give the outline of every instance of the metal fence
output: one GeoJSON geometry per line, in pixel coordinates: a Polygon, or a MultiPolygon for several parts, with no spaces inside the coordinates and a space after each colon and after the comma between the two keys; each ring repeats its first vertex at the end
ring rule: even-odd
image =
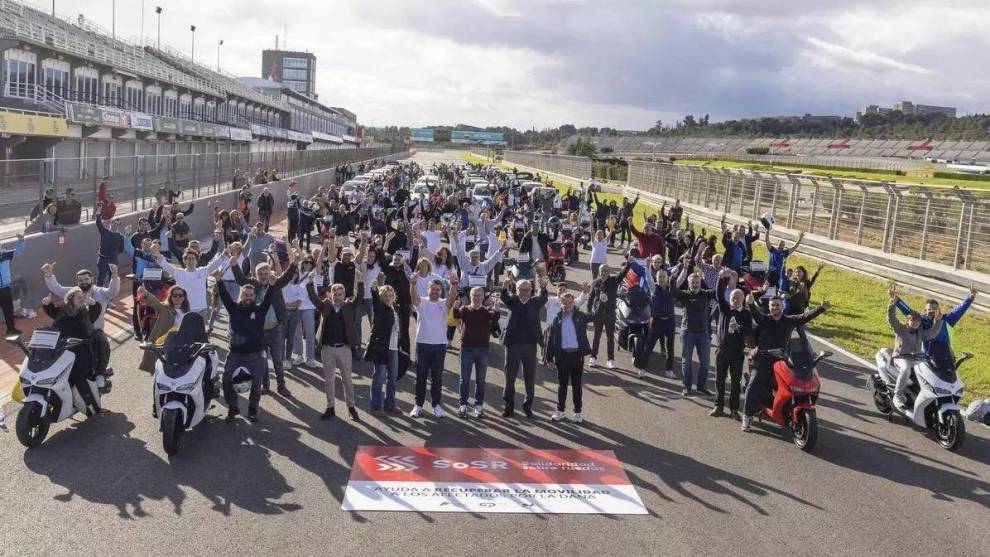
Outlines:
{"type": "Polygon", "coordinates": [[[56,158],[0,161],[0,220],[2,237],[7,238],[22,230],[33,210],[37,208],[46,190],[52,189],[60,200],[70,187],[75,191],[75,198],[83,205],[82,220],[91,219],[95,207],[99,184],[107,176],[107,192],[113,196],[119,212],[140,210],[152,206],[156,193],[164,186],[181,192],[180,201],[185,202],[235,187],[234,180],[235,171],[239,169],[245,179],[253,178],[259,170],[276,170],[279,180],[317,171],[387,156],[403,150],[394,148],[361,148],[301,151],[261,152],[219,152],[191,154],[56,158]]]}
{"type": "Polygon", "coordinates": [[[582,157],[559,155],[553,155],[515,151],[504,151],[503,161],[507,164],[516,164],[552,173],[573,177],[582,180],[590,180],[592,176],[592,160],[586,157],[582,157]]]}
{"type": "Polygon", "coordinates": [[[924,161],[877,159],[866,157],[849,156],[841,157],[813,156],[805,156],[786,153],[777,153],[760,155],[754,154],[722,154],[702,153],[698,154],[684,153],[663,153],[678,158],[748,162],[762,164],[796,165],[827,168],[846,169],[894,173],[922,169],[929,165],[924,161]]]}
{"type": "Polygon", "coordinates": [[[789,174],[720,169],[630,160],[628,186],[634,188],[730,214],[756,219],[766,212],[774,214],[778,223],[786,227],[891,253],[980,272],[990,272],[990,191],[903,186],[881,182],[811,177],[789,174]]]}

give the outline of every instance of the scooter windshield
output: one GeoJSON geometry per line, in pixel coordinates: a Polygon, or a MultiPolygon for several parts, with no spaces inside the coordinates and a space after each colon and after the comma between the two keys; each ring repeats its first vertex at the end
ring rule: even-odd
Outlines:
{"type": "Polygon", "coordinates": [[[950,346],[944,342],[932,341],[929,346],[928,355],[933,373],[942,381],[948,383],[955,383],[957,376],[955,366],[955,358],[950,346]]]}

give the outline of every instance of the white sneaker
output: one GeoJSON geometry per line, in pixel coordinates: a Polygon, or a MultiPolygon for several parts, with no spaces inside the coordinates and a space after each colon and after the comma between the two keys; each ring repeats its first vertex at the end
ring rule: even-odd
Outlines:
{"type": "Polygon", "coordinates": [[[676,377],[673,371],[671,370],[666,370],[664,371],[664,375],[666,378],[670,378],[672,379],[676,377]]]}
{"type": "Polygon", "coordinates": [[[483,409],[483,405],[479,404],[474,407],[472,417],[479,418],[483,417],[484,413],[483,409]]]}
{"type": "Polygon", "coordinates": [[[597,365],[597,361],[596,357],[593,356],[589,358],[589,367],[593,367],[597,365]]]}
{"type": "Polygon", "coordinates": [[[311,368],[316,368],[321,366],[320,362],[314,359],[311,359],[306,361],[306,366],[310,367],[311,368]]]}
{"type": "Polygon", "coordinates": [[[445,415],[442,405],[434,405],[433,408],[433,412],[436,418],[443,418],[445,415]]]}
{"type": "Polygon", "coordinates": [[[412,418],[418,418],[421,416],[422,412],[422,407],[418,405],[417,405],[415,406],[414,406],[409,415],[412,418]]]}
{"type": "Polygon", "coordinates": [[[293,356],[292,361],[294,365],[300,365],[304,363],[306,361],[303,355],[298,355],[294,357],[293,356]]]}
{"type": "Polygon", "coordinates": [[[582,413],[575,413],[573,417],[573,422],[579,424],[584,422],[583,418],[582,413]]]}
{"type": "Polygon", "coordinates": [[[638,372],[638,376],[641,378],[645,377],[646,373],[646,370],[644,369],[639,369],[638,372]]]}
{"type": "Polygon", "coordinates": [[[554,412],[551,416],[551,421],[557,422],[562,420],[564,418],[564,414],[563,412],[558,410],[554,412]]]}
{"type": "Polygon", "coordinates": [[[744,432],[748,432],[751,430],[752,418],[751,416],[743,415],[742,420],[741,430],[744,432]]]}
{"type": "Polygon", "coordinates": [[[615,365],[614,360],[607,360],[606,365],[607,368],[610,369],[615,369],[615,365]]]}
{"type": "Polygon", "coordinates": [[[283,361],[283,367],[286,369],[293,369],[295,364],[294,363],[291,359],[287,359],[283,361]]]}

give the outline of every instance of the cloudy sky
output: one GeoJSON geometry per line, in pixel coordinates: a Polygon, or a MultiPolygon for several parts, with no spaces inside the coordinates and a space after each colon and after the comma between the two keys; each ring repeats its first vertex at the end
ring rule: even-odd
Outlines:
{"type": "MultiPolygon", "coordinates": [[[[751,116],[813,113],[850,115],[865,104],[889,104],[900,99],[955,106],[964,112],[990,112],[990,81],[985,62],[990,40],[984,25],[990,21],[990,3],[985,0],[948,0],[934,5],[928,0],[759,0],[146,0],[145,37],[156,37],[155,5],[162,5],[162,40],[188,53],[190,46],[189,24],[196,24],[196,59],[215,66],[217,41],[223,38],[222,67],[240,75],[260,75],[260,49],[274,47],[276,33],[294,50],[310,50],[317,56],[317,87],[322,101],[354,110],[364,125],[468,124],[542,128],[568,123],[644,130],[658,119],[671,123],[686,114],[710,114],[713,120],[751,116]]],[[[56,0],[58,14],[74,17],[81,12],[107,29],[111,28],[111,0],[56,0]]],[[[141,0],[117,0],[117,35],[136,38],[141,36],[141,0]]],[[[51,3],[33,0],[36,5],[51,7],[51,3]]]]}

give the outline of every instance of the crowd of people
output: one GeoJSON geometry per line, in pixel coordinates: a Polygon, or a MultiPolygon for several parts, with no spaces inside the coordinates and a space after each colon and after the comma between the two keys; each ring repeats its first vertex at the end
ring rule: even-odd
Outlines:
{"type": "MultiPolygon", "coordinates": [[[[412,369],[415,401],[409,417],[420,418],[428,397],[433,416],[444,418],[443,373],[448,350],[455,346],[459,360],[457,414],[462,418],[484,417],[486,380],[495,338],[505,351],[501,416],[513,417],[517,408],[533,419],[537,370],[543,365],[556,372],[558,389],[553,421],[564,419],[570,395],[573,422],[583,422],[583,375],[587,366],[597,366],[601,340],[605,337],[605,369],[616,368],[616,344],[626,346],[627,323],[617,330],[617,317],[624,309],[643,310],[644,343],[631,362],[641,377],[655,369],[674,379],[674,339],[680,335],[683,395],[715,398],[711,416],[731,415],[748,431],[780,350],[791,349],[793,335],[806,344],[803,326],[829,309],[827,300],[811,309],[811,291],[821,271],[787,264],[801,243],[772,242],[772,215],[757,223],[722,223],[719,230],[695,229],[678,201],[655,210],[640,208],[638,199],[607,199],[594,184],[561,192],[525,186],[523,173],[484,167],[380,163],[335,169],[336,182],[359,178],[357,189],[330,185],[306,195],[290,181],[285,192],[288,234],[277,237],[270,229],[278,207],[268,187],[255,197],[246,181],[235,175],[236,205],[226,210],[214,206],[214,230],[207,248],[185,222],[196,206],[180,207],[169,189],[134,228],[121,228],[103,194],[95,216],[100,235],[96,271],[78,270],[75,287],[60,286],[49,263],[41,269],[51,294],[43,304],[58,328],[92,340],[80,348],[73,382],[92,375],[103,389],[109,388],[109,344],[103,331],[104,315],[120,290],[119,259],[126,254],[132,266],[133,330],[139,342],[161,343],[190,312],[202,315],[210,334],[220,315],[228,321],[222,392],[231,422],[241,415],[232,380],[236,369],[251,370],[247,418],[254,423],[273,374],[277,394],[290,398],[285,370],[300,365],[323,374],[327,407],[320,419],[335,419],[338,377],[349,418],[360,421],[354,388],[355,360],[371,364],[370,413],[379,416],[397,414],[397,381],[412,369]],[[582,285],[554,279],[553,255],[564,245],[573,246],[573,261],[579,261],[581,244],[587,248],[593,281],[582,285]],[[762,237],[769,254],[765,267],[753,261],[753,247],[762,237]],[[713,338],[716,346],[714,394],[709,389],[708,374],[713,338]],[[483,179],[487,194],[470,193],[471,179],[483,179]],[[609,262],[609,249],[621,254],[621,266],[609,262]],[[520,405],[515,386],[521,373],[524,387],[520,405]],[[747,359],[749,372],[744,405],[742,387],[747,359]]],[[[962,316],[974,296],[942,319],[936,301],[929,301],[924,318],[896,299],[896,306],[911,316],[906,326],[895,329],[904,344],[919,327],[927,331],[922,340],[937,337],[962,316]]],[[[0,303],[10,332],[14,330],[9,311],[10,260],[22,249],[23,239],[14,250],[0,252],[0,303]]],[[[155,358],[145,358],[139,369],[154,371],[155,358]]]]}

